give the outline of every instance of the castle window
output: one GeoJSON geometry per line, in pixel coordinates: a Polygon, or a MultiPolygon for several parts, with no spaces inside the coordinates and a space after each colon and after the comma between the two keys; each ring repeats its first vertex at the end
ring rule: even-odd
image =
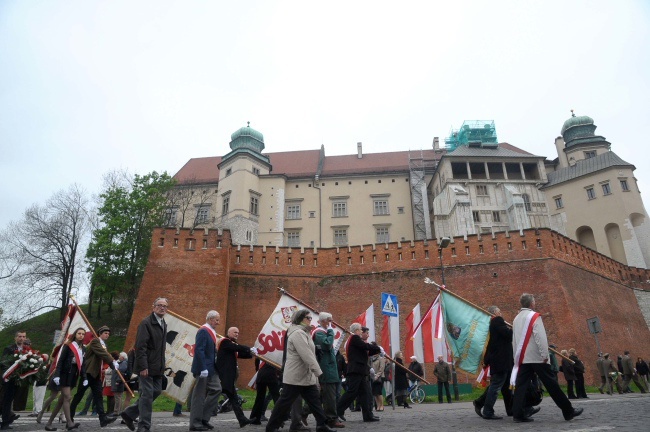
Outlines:
{"type": "Polygon", "coordinates": [[[606,183],[602,184],[603,195],[609,195],[611,194],[611,190],[610,185],[609,183],[606,183]]]}
{"type": "Polygon", "coordinates": [[[628,184],[627,180],[623,179],[624,180],[620,180],[620,183],[622,191],[626,192],[630,190],[628,184]]]}
{"type": "Polygon", "coordinates": [[[286,215],[286,219],[290,220],[293,219],[300,219],[301,217],[301,208],[300,204],[296,204],[298,205],[288,205],[287,208],[286,215]]]}
{"type": "Polygon", "coordinates": [[[487,190],[487,185],[476,185],[476,191],[477,195],[482,196],[486,196],[488,195],[487,190]]]}
{"type": "Polygon", "coordinates": [[[253,167],[252,170],[253,174],[259,176],[260,174],[260,169],[256,167],[253,167]]]}
{"type": "Polygon", "coordinates": [[[229,201],[230,195],[227,195],[223,197],[222,208],[222,215],[225,216],[229,211],[229,201]]]}
{"type": "Polygon", "coordinates": [[[226,171],[226,177],[230,176],[232,173],[232,168],[228,168],[226,171]]]}
{"type": "Polygon", "coordinates": [[[203,224],[208,222],[210,207],[210,205],[202,205],[197,208],[196,219],[196,225],[203,224]]]}
{"type": "Polygon", "coordinates": [[[588,159],[596,157],[596,151],[585,151],[584,153],[585,159],[588,159]]]}
{"type": "Polygon", "coordinates": [[[300,232],[298,231],[287,231],[287,246],[290,247],[300,247],[300,232]]]}
{"type": "Polygon", "coordinates": [[[165,212],[165,221],[164,225],[167,226],[175,226],[176,224],[177,210],[179,209],[176,207],[171,207],[173,208],[168,208],[165,212]]]}
{"type": "Polygon", "coordinates": [[[249,210],[251,214],[255,215],[259,215],[259,200],[256,196],[251,196],[250,201],[250,208],[249,210]]]}
{"type": "Polygon", "coordinates": [[[478,211],[472,211],[473,219],[474,222],[480,222],[480,212],[478,211]]]}
{"type": "Polygon", "coordinates": [[[309,218],[315,218],[315,211],[309,211],[309,218]]]}
{"type": "Polygon", "coordinates": [[[347,245],[348,243],[348,238],[347,229],[335,229],[334,232],[334,245],[347,245]]]}
{"type": "Polygon", "coordinates": [[[389,232],[389,228],[387,227],[377,227],[376,230],[376,243],[389,243],[390,241],[389,232]]]}
{"type": "Polygon", "coordinates": [[[501,222],[500,213],[499,211],[494,211],[493,210],[492,215],[493,222],[501,222]]]}
{"type": "Polygon", "coordinates": [[[530,198],[528,194],[522,194],[522,198],[524,203],[525,210],[529,212],[531,211],[531,207],[530,198]]]}
{"type": "Polygon", "coordinates": [[[373,203],[373,210],[374,208],[373,214],[376,215],[388,215],[389,213],[388,204],[387,200],[375,200],[373,203]]]}
{"type": "Polygon", "coordinates": [[[596,195],[593,187],[589,187],[585,189],[589,200],[595,199],[596,197],[596,195]]]}
{"type": "Polygon", "coordinates": [[[398,207],[398,214],[404,214],[404,207],[398,207]]]}
{"type": "Polygon", "coordinates": [[[557,209],[559,209],[563,208],[563,203],[562,196],[556,196],[558,197],[554,197],[554,201],[557,209]]]}
{"type": "Polygon", "coordinates": [[[332,216],[335,217],[347,217],[347,202],[345,201],[337,201],[333,202],[333,211],[332,216]]]}

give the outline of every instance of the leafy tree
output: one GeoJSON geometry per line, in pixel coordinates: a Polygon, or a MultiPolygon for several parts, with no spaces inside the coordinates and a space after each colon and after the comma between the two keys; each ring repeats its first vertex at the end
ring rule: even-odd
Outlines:
{"type": "Polygon", "coordinates": [[[3,235],[3,260],[2,269],[7,288],[4,292],[3,304],[5,311],[11,310],[13,315],[21,315],[21,318],[32,316],[45,309],[60,308],[62,317],[65,313],[69,298],[76,286],[78,266],[83,255],[82,251],[89,231],[88,220],[88,200],[86,192],[77,185],[73,185],[67,189],[57,192],[43,205],[34,204],[25,211],[22,219],[17,223],[11,223],[3,235]]]}
{"type": "Polygon", "coordinates": [[[173,186],[175,182],[166,172],[159,174],[155,171],[142,176],[136,174],[132,177],[125,173],[111,173],[105,190],[100,194],[101,204],[98,209],[99,227],[93,231],[93,238],[86,254],[86,260],[91,278],[92,296],[98,300],[98,304],[108,303],[109,311],[116,296],[125,302],[128,314],[132,312],[151,247],[151,236],[154,227],[162,225],[165,215],[167,193],[173,186]]]}

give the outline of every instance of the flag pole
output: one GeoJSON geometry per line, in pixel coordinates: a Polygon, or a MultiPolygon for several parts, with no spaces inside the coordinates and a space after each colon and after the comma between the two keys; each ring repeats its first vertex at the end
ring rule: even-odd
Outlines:
{"type": "MultiPolygon", "coordinates": [[[[491,316],[495,316],[486,310],[465,299],[459,295],[454,293],[449,290],[443,285],[439,285],[432,280],[427,277],[423,282],[427,284],[432,284],[439,288],[439,290],[443,291],[470,305],[475,308],[491,316]]],[[[574,364],[576,363],[568,357],[563,355],[555,349],[549,347],[550,351],[574,364]]],[[[504,323],[512,329],[512,324],[508,322],[504,323]]]]}
{"type": "MultiPolygon", "coordinates": [[[[93,327],[90,323],[79,305],[78,305],[74,296],[70,295],[69,297],[73,302],[76,307],[78,312],[80,313],[82,318],[93,334],[95,338],[99,338],[93,327]]],[[[132,390],[129,386],[127,381],[125,378],[117,368],[115,368],[115,371],[122,380],[126,389],[127,389],[132,398],[134,394],[132,390]]],[[[102,345],[106,351],[106,352],[110,354],[106,346],[102,345]]]]}
{"type": "MultiPolygon", "coordinates": [[[[198,328],[202,327],[202,326],[168,309],[167,313],[185,322],[198,328]]],[[[255,357],[269,364],[279,370],[281,370],[281,366],[278,364],[260,355],[250,353],[255,357]]],[[[222,339],[226,336],[221,335],[215,331],[217,337],[222,339]]],[[[238,345],[235,341],[234,344],[238,345]]]]}

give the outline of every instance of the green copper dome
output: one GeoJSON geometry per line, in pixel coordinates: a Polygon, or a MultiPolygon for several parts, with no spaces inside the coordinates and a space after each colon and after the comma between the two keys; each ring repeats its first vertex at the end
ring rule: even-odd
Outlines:
{"type": "Polygon", "coordinates": [[[576,116],[572,111],[572,117],[565,121],[561,130],[561,134],[565,142],[566,147],[571,147],[572,145],[590,141],[596,141],[605,140],[601,137],[597,137],[595,134],[596,127],[592,118],[587,116],[576,116]]]}
{"type": "Polygon", "coordinates": [[[231,135],[230,147],[232,150],[243,149],[249,149],[258,153],[260,153],[265,149],[263,134],[250,127],[250,121],[248,125],[239,129],[231,135]]]}

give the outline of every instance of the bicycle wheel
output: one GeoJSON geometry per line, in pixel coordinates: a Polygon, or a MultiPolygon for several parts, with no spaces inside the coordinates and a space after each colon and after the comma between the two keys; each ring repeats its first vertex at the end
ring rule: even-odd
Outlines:
{"type": "Polygon", "coordinates": [[[423,389],[419,387],[416,387],[410,392],[409,397],[412,403],[418,403],[418,404],[423,402],[425,398],[425,393],[423,389]]]}

